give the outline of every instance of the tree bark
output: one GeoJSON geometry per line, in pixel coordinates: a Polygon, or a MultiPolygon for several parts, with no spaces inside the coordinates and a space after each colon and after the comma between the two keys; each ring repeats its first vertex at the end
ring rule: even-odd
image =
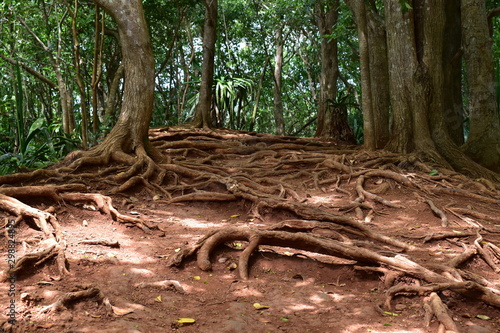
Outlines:
{"type": "Polygon", "coordinates": [[[492,42],[489,33],[485,0],[461,0],[462,27],[464,54],[467,70],[467,77],[469,85],[468,97],[470,117],[470,131],[468,140],[463,149],[473,160],[494,171],[500,172],[500,125],[497,104],[495,72],[492,50],[492,42]]]}
{"type": "Polygon", "coordinates": [[[211,108],[212,104],[213,94],[214,66],[217,21],[218,11],[218,5],[217,0],[204,0],[205,7],[206,7],[203,36],[203,55],[202,76],[199,97],[199,101],[196,107],[193,123],[194,127],[201,128],[212,128],[211,108]]]}
{"type": "Polygon", "coordinates": [[[446,20],[446,27],[444,33],[444,41],[446,41],[443,46],[443,60],[444,86],[448,88],[444,94],[445,124],[451,139],[458,147],[464,143],[464,112],[462,98],[462,49],[460,1],[444,1],[446,20]]]}

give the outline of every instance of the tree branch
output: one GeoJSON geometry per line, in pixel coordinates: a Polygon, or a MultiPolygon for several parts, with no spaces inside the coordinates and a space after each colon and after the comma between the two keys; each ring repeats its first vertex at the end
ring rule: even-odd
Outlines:
{"type": "Polygon", "coordinates": [[[29,66],[16,60],[6,56],[2,54],[0,54],[0,58],[9,63],[14,65],[19,64],[25,71],[34,76],[34,77],[47,84],[52,88],[57,88],[57,84],[45,76],[35,70],[29,66]]]}

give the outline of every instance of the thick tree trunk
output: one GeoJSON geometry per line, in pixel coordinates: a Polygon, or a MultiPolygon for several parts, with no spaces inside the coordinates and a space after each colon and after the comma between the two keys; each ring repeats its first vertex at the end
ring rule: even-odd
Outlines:
{"type": "Polygon", "coordinates": [[[283,42],[284,44],[282,33],[283,35],[282,27],[279,27],[276,32],[276,47],[275,56],[274,79],[274,116],[276,132],[279,135],[285,135],[285,128],[283,112],[282,89],[282,79],[283,57],[283,42]]]}
{"type": "Polygon", "coordinates": [[[320,92],[317,121],[316,137],[327,137],[351,143],[355,143],[355,138],[353,133],[348,124],[347,115],[347,107],[337,104],[337,81],[339,76],[338,59],[338,47],[336,39],[330,39],[334,26],[337,22],[339,1],[336,0],[327,5],[320,1],[316,7],[316,23],[318,27],[321,38],[321,63],[320,86],[320,92]]]}
{"type": "Polygon", "coordinates": [[[487,18],[487,13],[484,0],[461,0],[462,29],[464,49],[464,57],[466,62],[469,91],[468,95],[470,118],[470,131],[468,140],[464,146],[464,150],[473,160],[494,171],[500,172],[500,126],[497,106],[495,73],[491,39],[489,33],[487,18]]]}
{"type": "Polygon", "coordinates": [[[444,81],[443,85],[447,88],[444,94],[444,104],[446,127],[451,138],[455,144],[459,146],[464,143],[464,113],[462,99],[462,53],[461,26],[460,1],[444,1],[446,20],[446,27],[444,33],[444,41],[446,41],[443,46],[443,67],[444,81]]]}
{"type": "Polygon", "coordinates": [[[413,139],[413,121],[412,117],[413,109],[410,94],[413,94],[413,83],[412,76],[416,69],[416,55],[414,33],[413,34],[414,25],[412,12],[403,13],[401,9],[401,3],[397,0],[385,0],[385,11],[390,78],[389,83],[391,94],[392,119],[391,132],[391,136],[386,148],[390,151],[402,153],[408,153],[414,150],[415,146],[413,139]]]}
{"type": "Polygon", "coordinates": [[[204,0],[205,8],[206,6],[203,37],[203,55],[202,76],[199,97],[199,101],[196,107],[195,115],[193,123],[194,127],[212,128],[212,123],[211,110],[213,94],[214,64],[216,37],[216,33],[218,10],[218,5],[217,0],[204,0]]]}
{"type": "Polygon", "coordinates": [[[93,0],[114,18],[118,26],[125,75],[123,104],[120,115],[114,127],[110,133],[100,145],[96,146],[96,150],[103,150],[107,152],[121,151],[127,153],[135,152],[138,148],[144,148],[147,152],[152,152],[148,138],[148,131],[153,109],[154,93],[154,57],[141,1],[137,0],[120,1],[108,0],[93,0]]]}
{"type": "Polygon", "coordinates": [[[382,19],[378,13],[374,12],[373,8],[366,12],[368,35],[368,39],[370,54],[369,61],[371,74],[369,78],[371,87],[374,87],[371,91],[371,104],[373,117],[375,149],[380,149],[384,148],[388,141],[390,136],[389,129],[389,120],[390,98],[389,87],[387,83],[389,80],[389,74],[387,52],[386,31],[382,19]]]}

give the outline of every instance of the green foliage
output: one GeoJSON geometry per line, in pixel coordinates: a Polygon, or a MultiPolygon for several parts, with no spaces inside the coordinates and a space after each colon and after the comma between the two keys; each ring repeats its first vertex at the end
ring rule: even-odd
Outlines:
{"type": "Polygon", "coordinates": [[[56,161],[69,152],[77,147],[78,141],[74,138],[68,135],[58,135],[61,124],[53,124],[49,127],[44,118],[38,118],[31,123],[28,128],[29,119],[27,119],[25,111],[24,92],[20,66],[16,65],[16,83],[12,90],[15,90],[15,95],[11,98],[5,94],[0,105],[1,115],[8,120],[0,128],[0,138],[5,138],[0,146],[0,175],[18,171],[23,169],[40,168],[56,161]],[[9,110],[14,111],[9,113],[14,115],[13,119],[8,119],[9,110]],[[14,144],[7,138],[12,137],[12,131],[14,135],[14,144]]]}
{"type": "Polygon", "coordinates": [[[409,10],[411,10],[413,9],[409,2],[407,1],[409,0],[399,0],[399,1],[401,5],[401,10],[404,14],[405,13],[409,10]]]}

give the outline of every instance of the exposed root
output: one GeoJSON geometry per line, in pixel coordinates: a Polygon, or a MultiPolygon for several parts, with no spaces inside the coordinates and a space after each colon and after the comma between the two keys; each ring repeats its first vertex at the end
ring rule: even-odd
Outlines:
{"type": "MultiPolygon", "coordinates": [[[[448,289],[454,290],[466,296],[478,299],[495,306],[500,306],[500,290],[491,286],[485,287],[474,281],[467,281],[462,279],[462,275],[452,267],[446,267],[442,265],[437,265],[438,271],[425,267],[404,256],[398,254],[391,256],[373,250],[362,243],[355,243],[341,236],[336,235],[326,238],[323,233],[321,236],[303,232],[294,232],[271,230],[289,227],[291,223],[287,222],[274,227],[270,230],[264,230],[239,227],[227,227],[209,235],[192,245],[182,250],[182,255],[177,256],[171,260],[170,265],[177,265],[187,256],[197,252],[197,265],[202,270],[209,270],[213,267],[210,258],[213,251],[220,245],[230,242],[243,240],[249,243],[240,255],[238,267],[240,277],[244,280],[249,279],[249,260],[252,254],[262,245],[286,247],[334,256],[340,258],[354,260],[360,264],[369,265],[382,265],[423,281],[430,283],[430,285],[422,286],[411,286],[401,285],[390,288],[387,292],[386,307],[390,308],[390,302],[393,296],[402,292],[407,293],[416,293],[421,294],[448,289]]],[[[293,229],[300,229],[301,222],[297,225],[294,221],[292,225],[293,229]]],[[[303,223],[303,228],[307,228],[303,223]]]]}
{"type": "MultiPolygon", "coordinates": [[[[61,227],[55,215],[50,212],[37,209],[26,204],[13,197],[14,196],[22,198],[31,197],[42,197],[50,199],[57,202],[82,202],[86,203],[90,202],[94,203],[101,212],[111,215],[115,220],[126,223],[131,223],[139,227],[145,231],[149,231],[149,229],[142,220],[119,213],[113,206],[111,198],[100,194],[88,193],[66,193],[66,191],[85,190],[86,186],[79,184],[70,184],[58,186],[53,185],[41,186],[29,186],[18,188],[8,187],[0,188],[0,209],[18,217],[17,223],[22,219],[35,222],[36,227],[42,231],[44,240],[39,243],[36,250],[30,253],[25,254],[11,263],[8,269],[0,273],[0,278],[3,282],[16,274],[20,274],[29,267],[36,267],[49,259],[56,257],[56,262],[60,276],[62,276],[68,273],[65,251],[67,246],[61,227]]],[[[13,238],[13,249],[19,241],[13,238]]],[[[117,244],[109,244],[109,246],[117,246],[117,244]]]]}
{"type": "Polygon", "coordinates": [[[95,287],[88,287],[83,290],[71,292],[65,294],[61,296],[53,303],[47,306],[40,308],[36,317],[40,318],[44,316],[49,316],[54,313],[67,309],[70,304],[83,299],[88,298],[95,298],[99,302],[103,302],[105,298],[101,291],[95,287]]]}
{"type": "Polygon", "coordinates": [[[162,289],[173,289],[177,292],[182,293],[186,293],[186,291],[182,286],[179,281],[175,280],[162,280],[164,281],[148,282],[144,282],[136,284],[135,287],[140,288],[154,287],[158,287],[162,289]]]}
{"type": "Polygon", "coordinates": [[[96,301],[104,306],[105,311],[109,315],[122,316],[127,314],[133,312],[133,309],[126,309],[117,307],[112,305],[108,297],[105,296],[101,290],[96,287],[90,286],[80,286],[76,288],[81,290],[70,292],[60,296],[55,302],[39,309],[35,315],[35,318],[40,319],[48,318],[52,314],[65,310],[73,303],[82,301],[86,299],[90,299],[96,301]]]}
{"type": "MultiPolygon", "coordinates": [[[[424,300],[427,305],[424,309],[428,309],[431,311],[426,317],[426,326],[428,327],[433,315],[435,316],[446,331],[459,333],[459,331],[455,323],[448,313],[448,309],[446,305],[442,301],[438,295],[434,291],[429,297],[424,300]]],[[[441,329],[437,330],[441,332],[441,329]]]]}

